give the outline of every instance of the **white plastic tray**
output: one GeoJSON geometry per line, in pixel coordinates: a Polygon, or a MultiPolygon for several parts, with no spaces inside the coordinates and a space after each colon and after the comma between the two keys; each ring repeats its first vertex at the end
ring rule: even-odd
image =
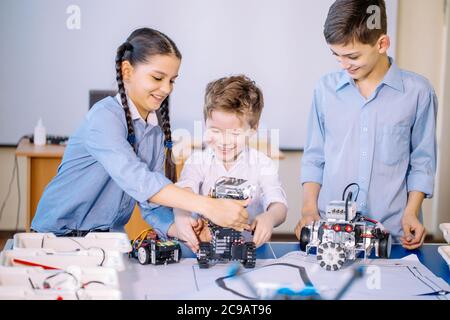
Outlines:
{"type": "Polygon", "coordinates": [[[31,288],[43,288],[47,282],[51,288],[66,289],[78,289],[84,285],[90,289],[119,289],[119,284],[117,271],[113,269],[100,267],[96,268],[83,268],[76,266],[69,267],[64,270],[47,270],[37,267],[10,267],[0,266],[0,286],[31,288]]]}
{"type": "Polygon", "coordinates": [[[130,252],[132,248],[130,242],[126,233],[100,232],[88,233],[85,237],[57,237],[52,233],[18,233],[14,235],[14,240],[13,249],[52,249],[56,251],[64,251],[85,250],[92,247],[99,248],[109,251],[116,251],[124,253],[130,252]]]}
{"type": "Polygon", "coordinates": [[[450,269],[450,246],[441,246],[437,248],[439,253],[447,263],[450,269]]]}
{"type": "Polygon", "coordinates": [[[443,235],[448,244],[450,244],[450,223],[441,223],[440,226],[440,228],[443,233],[443,235]]]}
{"type": "Polygon", "coordinates": [[[114,289],[108,290],[104,290],[82,289],[77,291],[73,290],[52,290],[50,289],[34,290],[30,288],[3,286],[5,287],[0,287],[0,300],[120,300],[122,297],[121,291],[114,289]]]}
{"type": "Polygon", "coordinates": [[[112,268],[118,271],[123,271],[125,267],[123,259],[124,254],[117,251],[108,251],[93,247],[88,250],[62,251],[56,251],[52,249],[23,249],[5,250],[0,255],[0,265],[7,266],[38,266],[56,269],[65,269],[71,266],[88,267],[107,267],[112,268]]]}

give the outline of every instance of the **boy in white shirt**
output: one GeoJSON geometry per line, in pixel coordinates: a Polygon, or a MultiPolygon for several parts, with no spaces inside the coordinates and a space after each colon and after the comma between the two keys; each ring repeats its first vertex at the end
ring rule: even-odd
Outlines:
{"type": "MultiPolygon", "coordinates": [[[[287,203],[285,193],[279,180],[277,167],[271,159],[262,153],[247,146],[251,136],[256,132],[263,107],[263,96],[261,91],[252,80],[242,75],[221,78],[208,84],[205,95],[204,115],[206,126],[205,142],[207,146],[205,150],[193,153],[185,163],[177,185],[198,194],[208,195],[216,180],[224,176],[245,179],[257,188],[248,203],[249,223],[254,234],[253,239],[257,248],[271,238],[273,228],[279,225],[285,221],[287,212],[287,203]]],[[[199,238],[204,241],[210,236],[207,226],[199,219],[194,219],[191,213],[182,210],[174,209],[176,227],[180,238],[186,241],[188,246],[194,251],[198,250],[199,238]]]]}

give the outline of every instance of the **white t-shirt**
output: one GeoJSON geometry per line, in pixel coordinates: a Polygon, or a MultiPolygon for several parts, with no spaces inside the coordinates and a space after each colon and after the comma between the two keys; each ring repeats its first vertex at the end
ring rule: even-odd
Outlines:
{"type": "Polygon", "coordinates": [[[202,151],[197,151],[192,154],[184,164],[179,180],[176,184],[180,187],[184,188],[189,187],[197,194],[208,195],[210,191],[217,179],[224,176],[244,179],[256,187],[256,189],[251,201],[247,208],[250,224],[255,216],[266,211],[271,204],[277,202],[282,203],[287,206],[286,196],[284,191],[281,186],[278,174],[278,168],[273,160],[257,150],[250,148],[241,152],[233,166],[228,170],[226,170],[221,160],[216,157],[214,152],[210,147],[202,151]]]}

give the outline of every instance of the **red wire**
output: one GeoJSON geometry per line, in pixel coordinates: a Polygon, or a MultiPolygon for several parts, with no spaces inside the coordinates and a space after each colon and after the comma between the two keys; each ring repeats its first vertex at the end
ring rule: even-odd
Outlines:
{"type": "Polygon", "coordinates": [[[46,270],[62,270],[59,268],[57,268],[49,266],[36,263],[19,259],[13,259],[13,262],[16,263],[29,266],[41,267],[46,270]]]}

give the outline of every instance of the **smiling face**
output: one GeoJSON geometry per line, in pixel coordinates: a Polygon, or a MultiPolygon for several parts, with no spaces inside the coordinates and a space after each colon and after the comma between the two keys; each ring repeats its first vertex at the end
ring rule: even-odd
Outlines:
{"type": "Polygon", "coordinates": [[[148,113],[158,110],[165,98],[172,92],[175,79],[177,78],[181,60],[173,54],[167,55],[157,55],[151,56],[148,62],[132,65],[127,61],[122,61],[122,73],[125,86],[128,97],[132,100],[143,119],[147,118],[148,113]]]}
{"type": "Polygon", "coordinates": [[[213,110],[210,115],[206,120],[206,134],[205,138],[206,142],[214,151],[216,156],[225,163],[229,163],[234,162],[239,155],[247,145],[249,139],[254,132],[251,128],[244,116],[240,116],[236,113],[219,110],[213,110]]]}
{"type": "Polygon", "coordinates": [[[356,81],[367,79],[385,57],[390,44],[389,37],[386,35],[382,35],[379,39],[373,46],[369,44],[363,44],[355,40],[347,44],[329,44],[332,53],[337,59],[342,69],[343,69],[356,81]]]}

